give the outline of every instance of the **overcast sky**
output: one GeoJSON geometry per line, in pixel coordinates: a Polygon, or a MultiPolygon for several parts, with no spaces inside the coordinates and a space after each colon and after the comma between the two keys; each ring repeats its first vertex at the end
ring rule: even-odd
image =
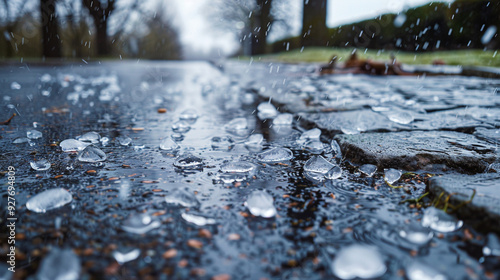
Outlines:
{"type": "MultiPolygon", "coordinates": [[[[221,30],[216,23],[219,19],[213,17],[213,13],[209,13],[211,0],[172,0],[173,4],[170,9],[175,10],[175,23],[180,29],[182,43],[189,48],[188,52],[194,52],[207,53],[212,50],[224,54],[230,53],[238,47],[238,43],[234,35],[225,30],[221,30]]],[[[419,6],[433,1],[424,0],[328,0],[328,11],[327,26],[332,27],[374,17],[381,14],[389,12],[398,13],[410,7],[419,6]]],[[[298,35],[301,27],[302,0],[287,0],[287,4],[292,5],[295,11],[290,16],[293,20],[291,35],[298,35]]],[[[452,2],[452,0],[443,0],[439,2],[452,2]]]]}

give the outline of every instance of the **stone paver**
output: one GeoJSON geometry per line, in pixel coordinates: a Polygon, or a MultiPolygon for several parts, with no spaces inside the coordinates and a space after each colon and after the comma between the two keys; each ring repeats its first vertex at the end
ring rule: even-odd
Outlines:
{"type": "Polygon", "coordinates": [[[496,173],[489,174],[465,175],[447,175],[440,177],[434,177],[429,180],[429,189],[436,197],[443,193],[443,198],[453,193],[450,199],[451,204],[456,206],[469,200],[472,196],[474,189],[476,193],[472,201],[464,206],[457,209],[458,215],[477,228],[484,231],[492,231],[500,232],[500,200],[500,174],[496,173]]]}
{"type": "Polygon", "coordinates": [[[446,131],[414,131],[412,132],[378,133],[370,133],[354,135],[338,135],[334,138],[339,144],[346,158],[356,164],[364,164],[368,163],[375,164],[382,168],[397,168],[410,171],[418,170],[445,171],[450,168],[468,174],[484,172],[490,163],[496,159],[496,146],[478,139],[472,135],[463,133],[446,131]]]}

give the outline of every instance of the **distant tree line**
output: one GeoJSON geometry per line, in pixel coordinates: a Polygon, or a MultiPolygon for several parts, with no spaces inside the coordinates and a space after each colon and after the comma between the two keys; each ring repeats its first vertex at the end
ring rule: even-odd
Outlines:
{"type": "MultiPolygon", "coordinates": [[[[419,7],[410,9],[400,14],[386,14],[373,19],[337,27],[328,30],[328,35],[314,45],[321,46],[348,47],[378,49],[394,49],[419,52],[433,50],[466,49],[464,48],[479,49],[500,49],[500,0],[457,0],[452,3],[433,2],[419,7]]],[[[304,45],[302,36],[298,36],[281,40],[272,44],[270,52],[281,52],[287,49],[300,48],[304,45]]]]}
{"type": "Polygon", "coordinates": [[[172,25],[165,11],[168,7],[158,4],[152,12],[148,7],[152,5],[144,5],[149,1],[135,0],[124,1],[120,0],[0,0],[0,52],[0,57],[6,58],[13,57],[44,57],[48,58],[59,57],[92,58],[97,57],[161,59],[180,59],[182,55],[178,32],[172,25]]]}

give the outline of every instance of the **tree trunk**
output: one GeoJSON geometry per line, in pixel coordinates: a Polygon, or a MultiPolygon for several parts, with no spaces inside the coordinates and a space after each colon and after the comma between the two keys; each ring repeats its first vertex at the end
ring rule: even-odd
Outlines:
{"type": "Polygon", "coordinates": [[[100,56],[106,56],[110,54],[108,38],[107,33],[107,20],[103,19],[99,22],[95,19],[96,25],[96,30],[97,34],[96,35],[97,55],[100,56]]]}
{"type": "Polygon", "coordinates": [[[42,24],[42,47],[43,51],[42,56],[45,57],[61,57],[61,42],[58,35],[58,25],[56,17],[56,9],[55,4],[56,0],[40,0],[40,8],[42,24]]]}
{"type": "Polygon", "coordinates": [[[328,30],[326,25],[327,9],[327,0],[304,0],[303,10],[302,31],[302,46],[325,46],[329,38],[328,30]]]}
{"type": "Polygon", "coordinates": [[[258,9],[255,13],[253,23],[254,30],[252,30],[253,34],[252,38],[251,51],[251,55],[257,55],[266,53],[267,49],[267,39],[268,33],[271,27],[271,8],[272,0],[257,0],[258,9]]]}

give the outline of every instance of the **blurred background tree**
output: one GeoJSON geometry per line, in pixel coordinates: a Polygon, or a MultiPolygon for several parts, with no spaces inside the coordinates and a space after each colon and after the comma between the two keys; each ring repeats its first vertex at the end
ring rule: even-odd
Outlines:
{"type": "Polygon", "coordinates": [[[328,29],[326,25],[327,13],[327,0],[304,0],[303,3],[302,31],[301,35],[302,37],[301,42],[302,46],[309,46],[313,45],[318,46],[325,46],[328,39],[328,29]]]}

